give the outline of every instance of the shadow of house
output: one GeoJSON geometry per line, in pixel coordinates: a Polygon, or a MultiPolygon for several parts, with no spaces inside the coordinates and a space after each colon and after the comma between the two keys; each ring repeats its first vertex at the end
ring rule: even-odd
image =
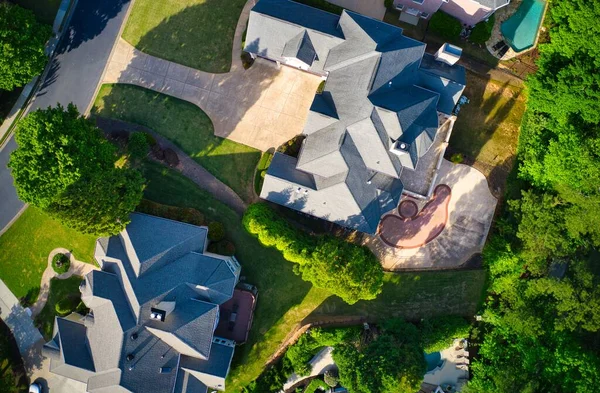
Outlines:
{"type": "MultiPolygon", "coordinates": [[[[164,7],[172,8],[181,7],[180,11],[171,15],[163,11],[160,15],[167,15],[161,22],[138,39],[134,26],[129,26],[123,36],[138,49],[148,54],[207,72],[224,73],[229,71],[232,60],[232,45],[237,23],[246,0],[205,0],[194,5],[186,6],[187,2],[167,2],[164,7]]],[[[158,2],[155,7],[163,7],[158,2]]],[[[148,21],[137,21],[144,23],[148,21]]]]}
{"type": "MultiPolygon", "coordinates": [[[[0,334],[2,337],[0,345],[0,362],[6,362],[0,370],[0,382],[11,382],[11,377],[3,377],[10,373],[14,379],[15,387],[25,388],[28,384],[27,373],[15,338],[11,331],[4,321],[0,320],[0,334]]],[[[9,389],[12,388],[9,386],[3,386],[9,389]]]]}

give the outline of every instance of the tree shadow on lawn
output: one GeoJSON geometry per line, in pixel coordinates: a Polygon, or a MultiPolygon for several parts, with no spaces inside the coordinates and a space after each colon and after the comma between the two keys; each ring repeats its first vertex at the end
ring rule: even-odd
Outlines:
{"type": "Polygon", "coordinates": [[[483,172],[491,183],[491,189],[496,196],[501,195],[505,185],[506,176],[491,176],[497,167],[501,167],[504,172],[508,173],[514,161],[518,139],[518,132],[520,124],[520,118],[511,119],[511,117],[522,116],[525,106],[522,87],[511,86],[508,82],[501,84],[492,80],[488,77],[483,77],[467,72],[467,86],[464,93],[472,102],[463,106],[455,124],[445,158],[449,158],[455,153],[462,153],[465,157],[465,164],[474,166],[483,172]]]}
{"type": "Polygon", "coordinates": [[[188,4],[198,3],[198,0],[172,1],[156,2],[152,0],[140,0],[135,7],[126,27],[123,37],[138,49],[145,53],[207,72],[220,73],[228,72],[231,65],[232,44],[238,20],[247,0],[205,0],[201,3],[193,5],[188,4]],[[144,33],[146,24],[157,23],[155,27],[144,33]],[[171,8],[181,7],[180,11],[170,15],[171,8]]]}

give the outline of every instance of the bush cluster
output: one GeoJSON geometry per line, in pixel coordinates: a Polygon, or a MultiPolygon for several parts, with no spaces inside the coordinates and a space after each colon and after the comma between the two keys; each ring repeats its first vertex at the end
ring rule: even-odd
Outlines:
{"type": "Polygon", "coordinates": [[[68,296],[58,301],[55,305],[55,309],[56,313],[60,316],[64,316],[69,314],[73,312],[77,307],[79,301],[78,297],[68,296]]]}
{"type": "Polygon", "coordinates": [[[438,318],[427,319],[422,322],[420,326],[424,349],[427,353],[437,352],[449,347],[453,344],[453,340],[459,338],[468,338],[470,333],[470,324],[463,318],[459,316],[446,316],[438,318]]]}
{"type": "Polygon", "coordinates": [[[261,244],[276,248],[283,253],[285,259],[298,264],[295,270],[306,281],[312,282],[315,287],[326,289],[336,295],[349,304],[353,304],[360,300],[372,300],[380,293],[383,282],[383,271],[380,263],[370,250],[365,247],[350,243],[329,235],[311,236],[293,227],[285,220],[280,217],[266,203],[258,203],[250,206],[245,213],[243,220],[243,225],[248,232],[258,237],[261,244]]]}
{"type": "Polygon", "coordinates": [[[223,224],[221,222],[213,221],[208,224],[208,239],[213,242],[218,242],[224,239],[225,237],[225,228],[223,224]]]}
{"type": "Polygon", "coordinates": [[[205,225],[205,218],[203,214],[194,208],[185,208],[165,205],[148,200],[143,199],[137,207],[136,211],[143,213],[186,223],[199,226],[205,225]]]}
{"type": "Polygon", "coordinates": [[[142,132],[134,132],[129,136],[128,147],[129,155],[135,159],[141,159],[147,156],[149,152],[150,148],[150,144],[149,144],[147,134],[142,132]]]}
{"type": "Polygon", "coordinates": [[[462,26],[460,21],[450,15],[445,13],[441,11],[437,11],[439,12],[434,13],[430,20],[428,27],[430,31],[434,32],[442,38],[449,40],[458,39],[462,30],[462,26]]]}
{"type": "Polygon", "coordinates": [[[494,24],[495,17],[493,13],[490,18],[489,17],[487,21],[483,21],[475,25],[470,34],[468,40],[474,43],[480,44],[484,44],[491,36],[494,24]]]}

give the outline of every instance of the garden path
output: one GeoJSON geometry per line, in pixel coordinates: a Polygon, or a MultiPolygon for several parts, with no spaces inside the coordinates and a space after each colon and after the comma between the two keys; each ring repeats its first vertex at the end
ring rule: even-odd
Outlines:
{"type": "Polygon", "coordinates": [[[43,274],[40,285],[40,293],[35,303],[30,308],[33,320],[42,311],[48,299],[51,279],[55,277],[62,280],[70,277],[73,275],[83,276],[93,270],[98,269],[95,265],[77,260],[69,250],[64,248],[56,248],[49,253],[48,260],[48,264],[43,274]],[[55,272],[52,266],[52,259],[57,253],[62,253],[68,256],[70,260],[70,266],[67,272],[60,274],[55,272]]]}
{"type": "MultiPolygon", "coordinates": [[[[141,131],[151,134],[162,149],[171,149],[176,152],[179,159],[179,164],[174,168],[201,188],[207,191],[217,199],[230,207],[240,215],[243,215],[246,209],[246,205],[242,199],[229,187],[218,179],[195,161],[176,145],[156,132],[147,127],[114,119],[110,119],[101,117],[96,117],[96,125],[105,132],[109,133],[113,131],[117,131],[136,132],[141,131]]],[[[150,153],[150,157],[159,163],[164,164],[164,162],[156,159],[150,153]]]]}

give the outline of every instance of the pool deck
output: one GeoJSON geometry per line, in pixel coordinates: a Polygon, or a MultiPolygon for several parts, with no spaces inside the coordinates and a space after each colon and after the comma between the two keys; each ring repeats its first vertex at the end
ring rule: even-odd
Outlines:
{"type": "Polygon", "coordinates": [[[507,41],[501,31],[501,24],[512,16],[519,8],[523,0],[513,0],[509,5],[498,10],[495,14],[495,22],[490,39],[486,43],[486,47],[491,54],[503,61],[509,60],[522,55],[535,49],[537,46],[539,40],[540,32],[544,29],[543,24],[548,8],[548,1],[544,0],[545,6],[540,23],[533,46],[525,50],[516,53],[509,44],[509,50],[501,58],[497,56],[497,52],[491,48],[498,42],[502,40],[507,41]]]}
{"type": "Polygon", "coordinates": [[[468,351],[461,349],[456,349],[457,341],[459,340],[455,340],[455,343],[451,346],[441,351],[441,359],[443,363],[441,367],[437,367],[425,374],[423,382],[429,384],[438,386],[447,384],[454,385],[459,390],[467,381],[469,377],[469,358],[468,351]]]}

